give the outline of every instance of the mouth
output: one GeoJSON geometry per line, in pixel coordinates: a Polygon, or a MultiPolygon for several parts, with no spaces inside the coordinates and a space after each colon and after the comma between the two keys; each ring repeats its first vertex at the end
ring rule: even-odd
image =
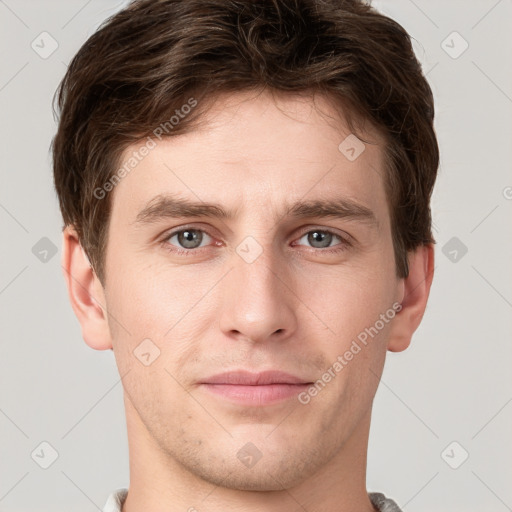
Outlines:
{"type": "Polygon", "coordinates": [[[279,371],[268,371],[257,373],[253,373],[245,371],[234,371],[211,376],[200,383],[201,388],[214,395],[239,405],[250,406],[262,406],[285,401],[297,396],[301,392],[308,388],[313,383],[294,375],[279,371]]]}

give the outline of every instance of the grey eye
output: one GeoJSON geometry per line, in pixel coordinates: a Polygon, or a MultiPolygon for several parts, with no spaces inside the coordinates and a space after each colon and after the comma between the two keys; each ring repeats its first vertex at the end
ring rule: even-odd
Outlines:
{"type": "Polygon", "coordinates": [[[309,244],[314,248],[323,248],[330,247],[332,242],[334,238],[342,239],[337,235],[328,231],[318,230],[312,230],[302,236],[301,240],[306,237],[309,244]]]}
{"type": "Polygon", "coordinates": [[[204,238],[204,235],[209,236],[201,230],[195,229],[184,229],[171,234],[168,240],[171,244],[172,239],[176,237],[179,245],[177,246],[187,249],[194,249],[199,247],[204,238]]]}

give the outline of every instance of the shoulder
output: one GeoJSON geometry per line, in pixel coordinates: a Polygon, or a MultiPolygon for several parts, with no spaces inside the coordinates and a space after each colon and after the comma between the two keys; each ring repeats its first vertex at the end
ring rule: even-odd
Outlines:
{"type": "Polygon", "coordinates": [[[370,500],[376,509],[380,512],[402,512],[394,500],[387,498],[384,494],[380,493],[372,492],[374,493],[369,493],[370,500]]]}
{"type": "Polygon", "coordinates": [[[121,508],[126,498],[128,491],[129,490],[125,488],[121,488],[114,491],[108,498],[102,511],[103,512],[121,512],[121,508]]]}

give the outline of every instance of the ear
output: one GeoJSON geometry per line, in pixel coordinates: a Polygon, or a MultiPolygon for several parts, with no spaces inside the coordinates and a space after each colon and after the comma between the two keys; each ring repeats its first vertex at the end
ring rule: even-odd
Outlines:
{"type": "Polygon", "coordinates": [[[87,345],[96,350],[112,349],[112,345],[103,287],[96,275],[80,243],[76,232],[72,226],[67,226],[63,232],[62,267],[72,308],[81,326],[82,336],[87,345]]]}
{"type": "Polygon", "coordinates": [[[402,309],[398,312],[393,320],[388,345],[388,350],[394,352],[399,352],[404,350],[409,346],[413,334],[418,327],[423,317],[428,299],[433,278],[434,266],[434,249],[433,244],[429,244],[418,247],[415,251],[410,251],[408,255],[409,267],[409,275],[405,278],[403,278],[401,283],[403,290],[401,303],[402,309]]]}

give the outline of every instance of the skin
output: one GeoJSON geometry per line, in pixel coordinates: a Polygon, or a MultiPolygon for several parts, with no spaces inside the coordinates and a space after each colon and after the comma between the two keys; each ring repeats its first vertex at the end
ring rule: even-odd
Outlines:
{"type": "MultiPolygon", "coordinates": [[[[83,253],[72,225],[64,231],[63,262],[71,303],[79,320],[85,342],[96,350],[113,349],[123,384],[130,453],[130,489],[123,511],[296,511],[373,511],[366,489],[366,459],[372,404],[387,352],[405,350],[424,313],[433,276],[433,246],[424,246],[409,254],[410,273],[406,279],[396,278],[389,212],[383,184],[383,139],[367,125],[364,139],[373,141],[355,161],[349,161],[337,148],[351,132],[327,98],[241,92],[218,97],[200,127],[187,134],[164,139],[115,187],[106,254],[106,282],[103,288],[83,253]],[[206,377],[229,370],[283,370],[315,383],[359,335],[397,302],[403,309],[306,405],[295,398],[265,406],[244,408],[213,395],[197,383],[206,377]],[[226,209],[238,209],[234,219],[198,218],[162,218],[146,224],[136,224],[136,216],[155,196],[174,193],[191,200],[218,203],[226,209]],[[348,198],[374,211],[378,226],[350,218],[289,218],[284,206],[298,200],[348,198]],[[148,337],[161,351],[160,356],[147,367],[132,352],[148,337]],[[200,230],[203,236],[196,249],[187,249],[170,232],[185,227],[200,230]],[[262,253],[250,264],[235,249],[249,235],[259,243],[262,253]],[[249,469],[236,455],[250,441],[261,453],[261,459],[249,469]],[[335,233],[324,245],[306,236],[316,229],[335,233]],[[171,251],[179,248],[191,252],[187,257],[171,251]],[[338,236],[352,241],[345,245],[338,236]]],[[[127,149],[128,156],[139,144],[127,149]]]]}

